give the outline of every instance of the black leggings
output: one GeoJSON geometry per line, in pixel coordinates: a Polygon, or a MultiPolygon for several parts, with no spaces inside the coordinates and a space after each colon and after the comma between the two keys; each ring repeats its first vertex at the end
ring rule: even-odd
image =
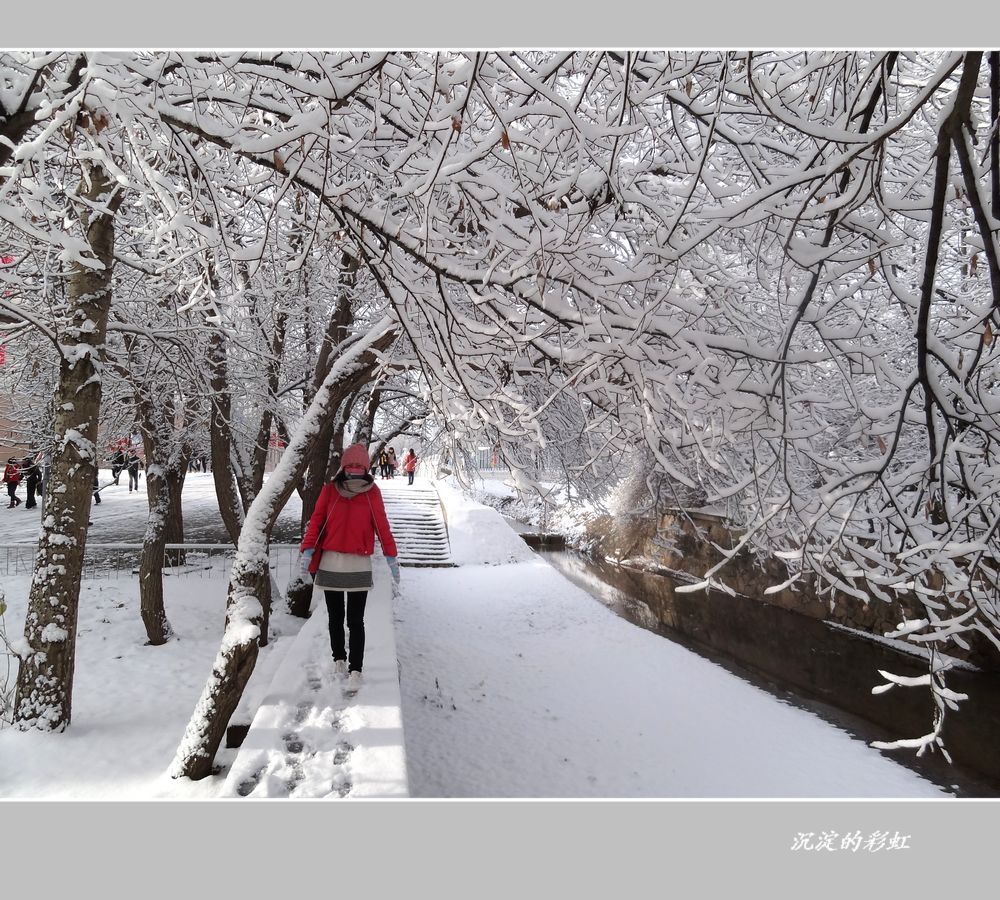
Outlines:
{"type": "Polygon", "coordinates": [[[324,590],[329,617],[329,629],[332,653],[335,660],[348,660],[348,667],[350,671],[362,672],[365,643],[364,615],[368,590],[347,592],[340,590],[324,590]],[[348,656],[345,645],[345,596],[346,598],[346,615],[347,627],[350,633],[350,651],[348,656]]]}

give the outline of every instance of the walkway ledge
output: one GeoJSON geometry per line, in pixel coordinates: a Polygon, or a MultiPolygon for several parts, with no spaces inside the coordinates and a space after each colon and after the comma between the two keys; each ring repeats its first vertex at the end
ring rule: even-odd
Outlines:
{"type": "Polygon", "coordinates": [[[346,681],[335,676],[329,642],[328,619],[322,591],[314,590],[312,611],[277,670],[269,691],[259,707],[227,777],[220,796],[260,798],[398,798],[408,796],[408,792],[391,591],[388,572],[381,557],[374,558],[375,586],[369,593],[365,616],[366,642],[363,685],[353,697],[346,692],[346,681]]]}

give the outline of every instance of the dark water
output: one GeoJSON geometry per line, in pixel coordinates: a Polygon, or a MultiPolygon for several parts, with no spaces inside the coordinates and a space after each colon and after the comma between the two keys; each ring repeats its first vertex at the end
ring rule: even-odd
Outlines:
{"type": "MultiPolygon", "coordinates": [[[[926,688],[897,688],[874,696],[871,687],[883,683],[879,668],[900,675],[925,675],[924,660],[893,648],[832,627],[820,621],[752,599],[712,593],[676,594],[674,581],[668,577],[641,572],[567,551],[542,551],[539,555],[621,617],[686,647],[788,703],[809,710],[866,742],[918,737],[931,731],[933,703],[926,688]]],[[[948,687],[970,695],[957,712],[948,711],[943,738],[953,761],[950,765],[938,751],[917,758],[912,750],[882,751],[893,759],[961,797],[1000,797],[1000,677],[964,671],[949,672],[948,687]]]]}

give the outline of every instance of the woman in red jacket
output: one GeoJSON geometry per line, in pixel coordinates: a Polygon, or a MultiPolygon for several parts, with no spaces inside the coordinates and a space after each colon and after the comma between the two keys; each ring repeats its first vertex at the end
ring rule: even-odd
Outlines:
{"type": "Polygon", "coordinates": [[[353,444],[344,452],[340,467],[333,481],[323,486],[302,541],[303,569],[314,575],[314,584],[324,590],[328,612],[331,646],[337,675],[349,673],[350,685],[356,688],[360,685],[365,643],[364,614],[368,590],[373,586],[371,562],[376,530],[394,581],[400,581],[396,546],[386,515],[381,493],[370,473],[370,460],[364,444],[353,444]],[[344,628],[345,610],[350,639],[349,657],[346,649],[344,628]]]}
{"type": "Polygon", "coordinates": [[[10,499],[9,508],[13,508],[21,504],[21,500],[16,495],[17,487],[21,479],[21,471],[16,458],[10,457],[3,473],[3,482],[7,484],[7,488],[10,499]]]}
{"type": "Polygon", "coordinates": [[[408,476],[408,486],[413,484],[415,468],[417,463],[417,458],[414,449],[410,448],[404,457],[402,462],[403,470],[408,476]]]}

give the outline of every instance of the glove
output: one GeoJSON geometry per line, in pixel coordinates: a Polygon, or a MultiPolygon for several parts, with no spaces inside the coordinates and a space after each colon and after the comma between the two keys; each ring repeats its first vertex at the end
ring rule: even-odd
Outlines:
{"type": "Polygon", "coordinates": [[[393,580],[396,585],[398,585],[400,580],[400,572],[398,560],[394,555],[385,557],[393,580]]]}
{"type": "Polygon", "coordinates": [[[314,548],[309,548],[301,552],[300,566],[303,576],[309,576],[309,568],[314,551],[314,548]]]}

